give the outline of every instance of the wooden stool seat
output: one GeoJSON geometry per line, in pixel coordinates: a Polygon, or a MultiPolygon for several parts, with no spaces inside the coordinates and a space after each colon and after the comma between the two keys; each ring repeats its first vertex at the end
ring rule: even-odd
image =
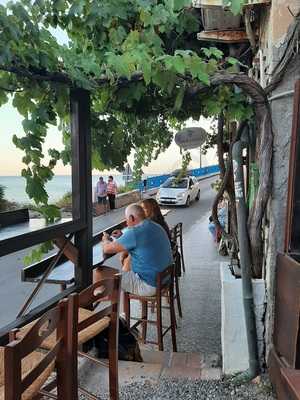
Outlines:
{"type": "MultiPolygon", "coordinates": [[[[128,293],[130,297],[130,299],[134,300],[138,300],[142,302],[144,301],[147,302],[155,302],[156,300],[156,295],[152,296],[141,296],[130,293],[128,293]]],[[[165,297],[169,296],[168,295],[168,290],[165,289],[161,291],[161,295],[165,297]]]]}
{"type": "MultiPolygon", "coordinates": [[[[85,343],[96,336],[104,330],[109,327],[111,320],[112,319],[108,316],[104,316],[102,319],[98,320],[93,324],[88,326],[78,333],[78,343],[79,345],[85,343]]],[[[85,321],[89,318],[94,315],[94,312],[80,307],[79,310],[78,318],[79,324],[80,324],[85,321]]]]}
{"type": "MultiPolygon", "coordinates": [[[[27,389],[22,395],[22,400],[28,400],[32,398],[40,390],[51,374],[55,368],[55,362],[53,361],[37,378],[27,389]]],[[[24,358],[22,362],[22,380],[42,361],[45,356],[42,352],[34,351],[24,358]]],[[[4,348],[0,346],[0,400],[4,400],[4,348]]]]}
{"type": "MultiPolygon", "coordinates": [[[[94,337],[108,327],[110,323],[110,317],[106,316],[101,319],[96,321],[95,323],[87,327],[78,333],[78,345],[85,343],[94,337]]],[[[78,322],[79,324],[85,321],[89,318],[94,315],[93,311],[80,307],[78,310],[78,322]]],[[[41,345],[41,348],[47,350],[53,348],[56,342],[56,330],[50,336],[46,338],[41,345]]],[[[19,339],[23,338],[30,330],[37,320],[35,320],[21,328],[17,333],[16,337],[19,339]]]]}

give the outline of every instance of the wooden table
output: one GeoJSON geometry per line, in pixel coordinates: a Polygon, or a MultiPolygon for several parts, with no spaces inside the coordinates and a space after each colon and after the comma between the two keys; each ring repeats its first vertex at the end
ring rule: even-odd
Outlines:
{"type": "MultiPolygon", "coordinates": [[[[18,316],[22,316],[34,299],[44,283],[55,284],[61,285],[61,289],[64,290],[68,287],[66,286],[75,283],[75,267],[76,261],[70,261],[67,256],[71,258],[67,253],[64,254],[65,249],[63,240],[61,246],[57,243],[60,249],[58,255],[51,256],[38,263],[32,265],[23,269],[21,277],[23,282],[37,282],[36,286],[24,304],[18,316]]],[[[126,225],[126,221],[122,220],[119,224],[109,227],[98,233],[93,237],[93,268],[99,267],[109,258],[113,257],[113,255],[104,255],[101,241],[103,232],[108,232],[109,234],[116,229],[123,229],[126,225]]],[[[14,226],[13,232],[8,228],[4,228],[6,236],[10,234],[14,235],[19,234],[24,234],[24,230],[33,229],[42,229],[43,222],[40,220],[36,221],[32,220],[27,223],[18,224],[18,227],[14,226]]],[[[162,210],[163,215],[167,215],[170,211],[169,209],[162,210]]],[[[65,237],[66,241],[70,240],[71,236],[68,238],[65,237]]]]}
{"type": "MultiPolygon", "coordinates": [[[[75,274],[74,271],[75,266],[71,261],[67,260],[57,266],[53,270],[49,275],[45,281],[45,283],[54,284],[60,284],[63,290],[66,286],[66,285],[74,283],[75,274]]],[[[104,255],[101,242],[99,242],[93,246],[93,267],[99,266],[108,258],[112,256],[108,255],[104,255]]],[[[26,276],[22,276],[22,280],[28,282],[38,282],[42,276],[30,277],[26,276]]]]}

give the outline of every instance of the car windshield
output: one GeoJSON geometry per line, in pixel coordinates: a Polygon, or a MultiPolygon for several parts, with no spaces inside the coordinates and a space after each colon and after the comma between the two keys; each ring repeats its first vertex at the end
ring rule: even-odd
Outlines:
{"type": "Polygon", "coordinates": [[[175,178],[170,178],[161,186],[164,188],[182,189],[186,189],[188,184],[188,179],[186,178],[178,180],[175,178]]]}

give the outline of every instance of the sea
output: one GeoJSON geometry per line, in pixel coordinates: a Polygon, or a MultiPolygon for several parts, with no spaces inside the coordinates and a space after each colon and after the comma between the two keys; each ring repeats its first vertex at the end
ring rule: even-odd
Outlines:
{"type": "MultiPolygon", "coordinates": [[[[5,188],[5,198],[10,201],[19,203],[24,204],[32,203],[32,200],[30,200],[26,193],[25,188],[26,183],[24,178],[20,176],[0,176],[0,185],[3,185],[5,188]]],[[[46,189],[49,196],[49,202],[55,202],[63,197],[63,195],[72,190],[72,180],[70,175],[57,175],[46,185],[46,189]]],[[[114,179],[117,185],[120,186],[124,185],[125,183],[122,175],[114,175],[114,179]]],[[[99,178],[99,175],[93,175],[92,178],[93,186],[93,190],[99,178]]],[[[108,176],[102,175],[104,179],[107,183],[108,176]]]]}

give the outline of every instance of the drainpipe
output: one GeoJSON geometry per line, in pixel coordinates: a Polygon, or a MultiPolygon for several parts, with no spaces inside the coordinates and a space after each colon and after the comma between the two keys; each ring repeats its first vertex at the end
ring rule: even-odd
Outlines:
{"type": "Polygon", "coordinates": [[[247,379],[252,379],[259,375],[260,369],[258,356],[257,337],[253,298],[253,294],[251,276],[251,257],[248,233],[247,228],[247,211],[245,197],[243,168],[242,157],[242,149],[248,144],[239,140],[233,146],[232,152],[236,206],[238,230],[238,236],[242,282],[243,303],[245,316],[247,340],[249,356],[249,369],[247,372],[247,379]]]}

